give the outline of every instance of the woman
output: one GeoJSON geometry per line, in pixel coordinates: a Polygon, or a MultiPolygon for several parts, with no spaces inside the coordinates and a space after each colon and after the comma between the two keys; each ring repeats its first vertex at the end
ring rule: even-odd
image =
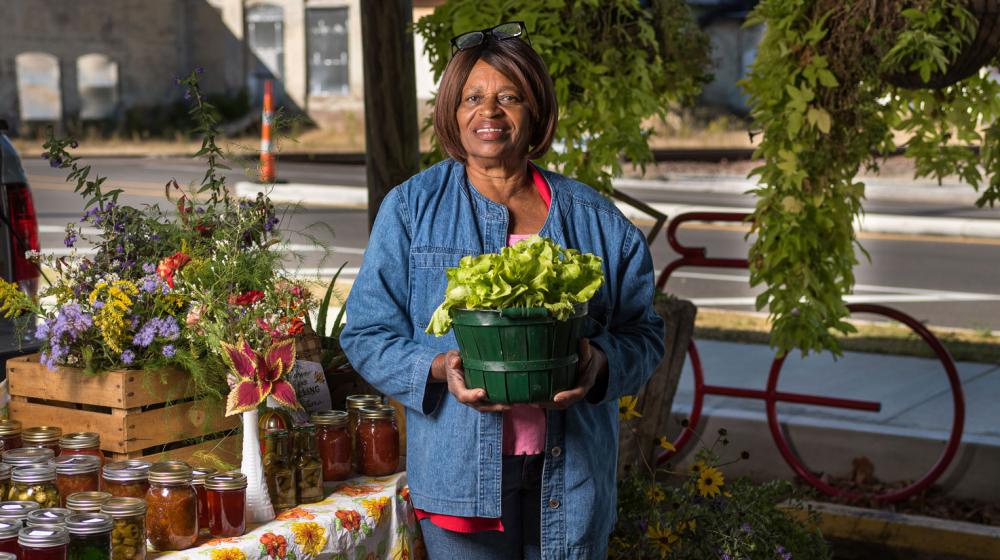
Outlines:
{"type": "Polygon", "coordinates": [[[604,558],[615,517],[618,397],[638,392],[663,355],[663,324],[652,308],[654,285],[652,263],[643,235],[608,200],[589,187],[529,163],[548,151],[556,126],[558,112],[552,82],[539,55],[520,37],[524,24],[504,24],[493,29],[463,34],[452,41],[457,50],[442,77],[434,118],[435,132],[451,158],[419,173],[389,193],[379,211],[361,269],[347,301],[348,322],[340,340],[353,366],[372,384],[407,407],[408,473],[411,495],[431,558],[604,558]],[[533,234],[545,235],[561,245],[602,256],[606,282],[589,303],[587,338],[580,343],[579,387],[555,395],[552,404],[506,406],[488,402],[484,391],[467,389],[453,334],[438,338],[424,333],[433,312],[445,295],[445,269],[456,266],[462,256],[499,252],[505,246],[533,234]]]}

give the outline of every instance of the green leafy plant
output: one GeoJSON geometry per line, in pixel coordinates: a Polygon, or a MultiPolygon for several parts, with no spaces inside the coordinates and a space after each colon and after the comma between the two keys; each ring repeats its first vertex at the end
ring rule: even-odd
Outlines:
{"type": "Polygon", "coordinates": [[[894,0],[874,3],[860,0],[762,0],[748,20],[748,25],[765,24],[767,28],[751,71],[743,84],[751,99],[753,122],[764,135],[754,155],[764,162],[750,174],[759,180],[750,234],[757,234],[750,251],[751,284],[766,286],[755,302],[758,309],[768,309],[774,322],[770,343],[783,353],[797,347],[804,353],[826,349],[840,353],[835,334],[853,332],[843,298],[854,286],[855,249],[868,256],[855,237],[854,223],[863,210],[864,184],[856,178],[860,169],[878,170],[880,155],[894,152],[897,137],[904,138],[905,154],[915,160],[916,176],[940,179],[953,174],[977,188],[985,184],[978,206],[1000,201],[1000,86],[981,73],[939,90],[903,89],[890,84],[891,77],[915,71],[924,82],[945,71],[975,34],[975,20],[960,0],[894,0]],[[980,145],[978,154],[965,146],[980,145]]]}
{"type": "Polygon", "coordinates": [[[322,351],[320,361],[326,371],[336,369],[348,363],[348,359],[339,342],[339,337],[345,325],[344,317],[346,310],[343,299],[336,291],[335,285],[347,262],[345,261],[336,271],[329,282],[319,307],[315,326],[312,325],[308,315],[306,317],[306,323],[315,330],[320,339],[322,351]],[[332,324],[327,328],[329,306],[335,295],[340,305],[340,309],[332,324]]]}
{"type": "MultiPolygon", "coordinates": [[[[556,140],[563,148],[549,152],[544,161],[560,168],[562,172],[606,193],[611,193],[611,178],[622,173],[621,156],[642,167],[653,158],[647,142],[652,131],[642,125],[651,116],[665,116],[670,106],[693,98],[708,79],[709,48],[707,36],[700,30],[684,0],[655,0],[645,7],[637,0],[602,2],[594,0],[516,0],[484,3],[478,0],[449,0],[415,23],[415,28],[423,37],[436,81],[442,74],[451,56],[450,38],[461,33],[486,28],[507,21],[525,21],[529,41],[545,61],[554,83],[560,111],[556,140]]],[[[435,150],[429,157],[429,163],[445,157],[435,142],[435,150]]]]}

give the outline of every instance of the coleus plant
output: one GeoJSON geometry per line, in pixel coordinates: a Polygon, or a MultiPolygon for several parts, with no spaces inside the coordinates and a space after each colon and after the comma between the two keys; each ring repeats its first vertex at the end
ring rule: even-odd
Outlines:
{"type": "Polygon", "coordinates": [[[256,352],[246,340],[242,339],[234,345],[221,343],[224,358],[231,371],[231,390],[227,399],[226,416],[253,410],[271,396],[281,406],[293,409],[301,409],[294,388],[287,378],[295,364],[296,354],[294,339],[287,339],[273,344],[262,353],[256,352]]]}

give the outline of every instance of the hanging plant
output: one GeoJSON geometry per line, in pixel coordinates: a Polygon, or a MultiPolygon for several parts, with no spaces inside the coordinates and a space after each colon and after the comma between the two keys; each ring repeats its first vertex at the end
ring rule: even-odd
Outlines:
{"type": "Polygon", "coordinates": [[[755,62],[743,84],[751,99],[754,127],[764,133],[755,155],[764,162],[750,173],[758,178],[751,232],[757,236],[750,250],[751,284],[766,287],[756,300],[757,309],[769,309],[773,323],[771,342],[781,353],[797,347],[804,353],[827,349],[839,354],[835,334],[853,332],[843,298],[854,286],[855,249],[868,256],[856,238],[854,224],[862,210],[865,184],[857,179],[859,169],[878,170],[880,156],[896,150],[895,137],[904,138],[905,155],[915,161],[916,176],[940,179],[953,174],[983,193],[976,205],[992,205],[1000,199],[1000,86],[968,65],[995,58],[995,23],[989,19],[997,3],[955,0],[762,0],[747,23],[767,25],[755,62]],[[905,89],[889,81],[911,85],[915,75],[923,86],[938,85],[940,89],[905,89]]]}

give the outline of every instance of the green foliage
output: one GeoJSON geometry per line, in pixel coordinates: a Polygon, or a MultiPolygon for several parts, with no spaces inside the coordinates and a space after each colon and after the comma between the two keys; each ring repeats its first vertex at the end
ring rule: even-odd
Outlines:
{"type": "Polygon", "coordinates": [[[877,170],[877,154],[894,151],[897,132],[907,137],[906,155],[915,159],[917,176],[938,178],[954,173],[978,189],[983,180],[979,165],[989,178],[979,206],[1000,200],[997,117],[1000,113],[998,84],[978,75],[938,91],[898,89],[887,82],[885,76],[913,71],[925,80],[948,66],[975,33],[975,21],[958,0],[887,1],[873,4],[863,0],[763,0],[747,23],[768,26],[751,72],[742,84],[751,97],[753,124],[765,134],[755,154],[765,162],[750,173],[759,180],[751,233],[758,235],[750,251],[751,284],[766,286],[757,299],[757,309],[769,309],[774,325],[770,342],[783,353],[797,347],[804,353],[826,349],[840,353],[835,334],[853,332],[842,296],[854,289],[855,248],[867,256],[855,237],[854,222],[862,211],[864,184],[855,178],[861,166],[877,170]],[[983,146],[980,155],[956,144],[983,146]]]}
{"type": "MultiPolygon", "coordinates": [[[[505,2],[482,2],[478,0],[450,0],[416,22],[415,28],[424,38],[436,81],[442,74],[451,56],[450,39],[460,33],[486,28],[507,21],[525,21],[529,41],[545,62],[553,80],[560,111],[556,140],[566,146],[563,152],[550,151],[543,162],[559,167],[563,173],[610,194],[611,178],[621,174],[621,155],[642,166],[653,159],[647,142],[652,130],[642,128],[645,118],[665,115],[670,105],[693,98],[707,79],[708,41],[695,22],[684,0],[656,0],[651,8],[643,8],[638,0],[600,2],[593,0],[512,0],[505,2]]],[[[435,151],[430,157],[431,163],[444,157],[435,140],[435,151]]]]}

